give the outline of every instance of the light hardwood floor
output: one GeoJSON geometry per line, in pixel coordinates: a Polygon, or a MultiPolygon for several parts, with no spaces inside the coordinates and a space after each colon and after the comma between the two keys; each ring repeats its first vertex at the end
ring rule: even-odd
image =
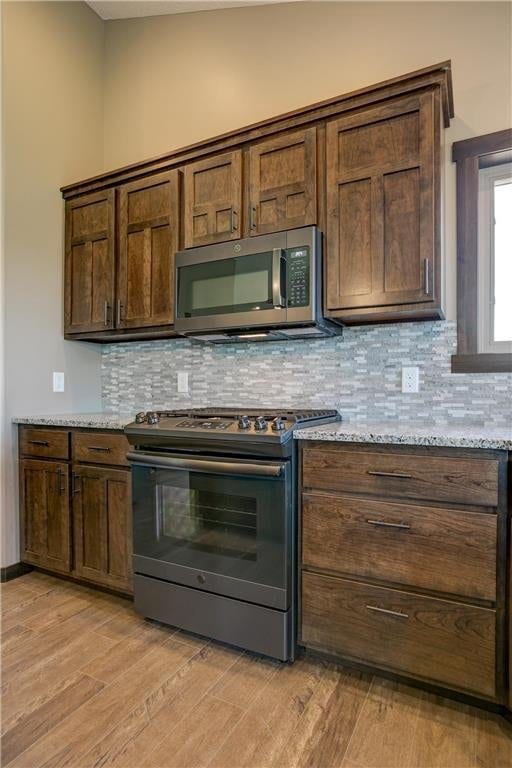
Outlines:
{"type": "Polygon", "coordinates": [[[512,728],[502,718],[391,682],[361,674],[308,657],[301,658],[293,665],[284,665],[145,621],[134,613],[130,602],[34,572],[2,585],[2,766],[12,768],[206,768],[290,768],[294,766],[324,768],[509,768],[512,764],[512,728]]]}

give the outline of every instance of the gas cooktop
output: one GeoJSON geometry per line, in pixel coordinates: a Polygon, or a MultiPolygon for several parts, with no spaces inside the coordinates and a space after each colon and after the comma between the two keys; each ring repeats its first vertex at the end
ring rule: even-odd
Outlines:
{"type": "Polygon", "coordinates": [[[159,441],[163,438],[182,438],[188,435],[198,439],[207,439],[222,437],[230,441],[260,440],[284,442],[292,437],[293,429],[299,426],[311,426],[340,420],[340,414],[335,410],[303,409],[292,410],[267,408],[252,409],[214,408],[201,408],[197,409],[141,412],[136,415],[134,422],[128,425],[125,430],[132,443],[138,435],[141,442],[158,437],[159,441]]]}

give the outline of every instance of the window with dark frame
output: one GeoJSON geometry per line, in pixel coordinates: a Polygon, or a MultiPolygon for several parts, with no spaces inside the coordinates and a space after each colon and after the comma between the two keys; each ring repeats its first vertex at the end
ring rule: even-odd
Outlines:
{"type": "Polygon", "coordinates": [[[458,345],[457,354],[452,357],[452,372],[512,372],[512,129],[497,132],[453,143],[452,158],[457,164],[457,317],[458,345]]]}

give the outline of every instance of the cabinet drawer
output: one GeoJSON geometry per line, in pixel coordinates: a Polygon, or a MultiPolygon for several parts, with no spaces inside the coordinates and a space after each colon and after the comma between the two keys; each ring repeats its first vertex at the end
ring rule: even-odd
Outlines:
{"type": "Polygon", "coordinates": [[[69,459],[69,432],[62,430],[49,430],[22,426],[20,432],[20,453],[25,456],[30,456],[40,458],[53,458],[63,460],[69,459]]]}
{"type": "Polygon", "coordinates": [[[348,575],[399,583],[425,589],[494,601],[496,596],[496,560],[497,520],[496,515],[365,500],[356,498],[323,496],[318,494],[304,494],[302,518],[302,560],[304,565],[317,569],[337,571],[348,575]]]}
{"type": "Polygon", "coordinates": [[[489,506],[496,506],[498,501],[498,461],[491,459],[486,459],[394,453],[381,451],[358,451],[336,447],[332,448],[321,445],[312,445],[305,448],[303,454],[303,485],[308,488],[338,490],[342,492],[376,495],[380,497],[405,498],[489,506]]]}
{"type": "Polygon", "coordinates": [[[318,649],[359,660],[363,662],[465,691],[491,697],[495,696],[495,614],[493,610],[359,583],[341,579],[304,572],[302,576],[302,642],[318,649]]]}
{"type": "Polygon", "coordinates": [[[129,449],[129,444],[127,439],[124,434],[120,434],[89,432],[77,433],[72,434],[73,457],[73,461],[100,464],[123,466],[129,466],[126,456],[129,449]]]}

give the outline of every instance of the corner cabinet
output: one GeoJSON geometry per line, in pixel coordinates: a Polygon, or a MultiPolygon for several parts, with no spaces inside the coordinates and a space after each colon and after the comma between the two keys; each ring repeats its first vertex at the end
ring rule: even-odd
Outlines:
{"type": "Polygon", "coordinates": [[[327,123],[326,132],[327,182],[327,309],[346,323],[414,317],[442,317],[440,302],[440,260],[439,237],[440,199],[438,192],[440,172],[440,121],[439,98],[433,90],[422,94],[392,100],[384,104],[356,112],[327,123]]]}
{"type": "Polygon", "coordinates": [[[132,542],[131,473],[126,457],[128,443],[123,433],[71,429],[19,426],[21,561],[45,570],[128,594],[132,592],[132,542]]]}
{"type": "Polygon", "coordinates": [[[174,337],[174,257],[175,251],[237,240],[316,224],[324,235],[323,314],[341,325],[443,318],[441,226],[441,166],[443,130],[454,116],[450,65],[447,61],[179,149],[160,157],[122,168],[62,189],[66,201],[66,338],[102,341],[174,337]]]}

